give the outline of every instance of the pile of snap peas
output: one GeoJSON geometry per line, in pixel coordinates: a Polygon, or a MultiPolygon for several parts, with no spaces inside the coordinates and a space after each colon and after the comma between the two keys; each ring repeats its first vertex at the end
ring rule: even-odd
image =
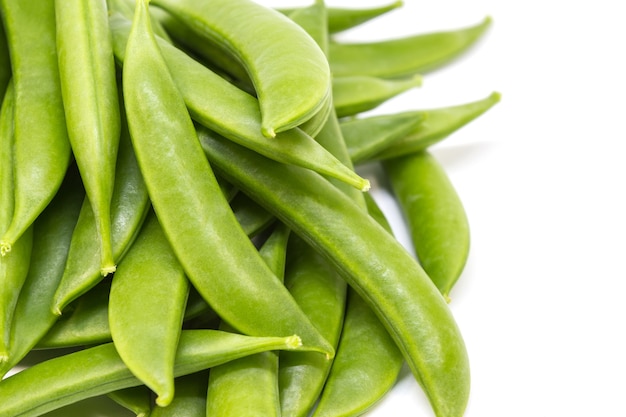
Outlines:
{"type": "Polygon", "coordinates": [[[275,10],[247,0],[0,0],[0,251],[0,417],[37,416],[90,397],[103,396],[141,416],[356,416],[364,413],[392,388],[404,364],[408,365],[437,417],[461,417],[467,405],[470,385],[469,363],[462,335],[448,307],[450,291],[462,272],[469,252],[469,225],[457,192],[429,148],[490,109],[500,98],[498,92],[470,103],[372,116],[364,113],[422,82],[422,76],[451,62],[482,37],[491,19],[464,28],[367,43],[341,42],[334,35],[401,7],[401,1],[374,8],[336,9],[319,0],[306,7],[275,10]],[[357,167],[366,163],[380,163],[407,221],[416,253],[411,253],[398,242],[357,167]]]}

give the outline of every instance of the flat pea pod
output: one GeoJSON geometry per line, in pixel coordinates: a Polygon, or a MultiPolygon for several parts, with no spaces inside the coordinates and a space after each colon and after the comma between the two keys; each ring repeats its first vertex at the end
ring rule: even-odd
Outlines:
{"type": "Polygon", "coordinates": [[[180,377],[175,380],[175,385],[176,395],[172,402],[166,407],[154,407],[149,417],[207,417],[206,411],[207,403],[207,383],[209,376],[206,371],[200,372],[180,377]]]}
{"type": "MultiPolygon", "coordinates": [[[[137,235],[150,206],[147,190],[136,160],[122,107],[122,127],[120,141],[118,149],[114,189],[111,203],[112,207],[111,218],[113,255],[115,259],[121,260],[137,235]]],[[[88,199],[85,199],[78,222],[73,235],[66,265],[61,280],[55,293],[52,308],[55,314],[59,315],[69,303],[95,286],[103,277],[100,271],[100,248],[96,234],[95,218],[88,199]]]]}
{"type": "Polygon", "coordinates": [[[298,334],[307,346],[316,347],[323,353],[332,356],[333,350],[314,327],[259,255],[257,250],[241,228],[220,190],[212,170],[204,154],[185,104],[163,58],[151,29],[146,1],[137,2],[135,18],[128,40],[123,72],[123,90],[132,141],[154,210],[176,255],[193,285],[224,321],[243,333],[253,335],[279,335],[298,334]]]}
{"type": "Polygon", "coordinates": [[[332,42],[329,46],[329,58],[331,70],[335,77],[359,75],[366,75],[385,78],[402,77],[434,70],[448,63],[465,51],[477,41],[490,25],[491,20],[488,16],[480,23],[469,27],[447,31],[428,33],[381,41],[357,43],[348,43],[332,42]]]}
{"type": "Polygon", "coordinates": [[[152,403],[151,391],[145,385],[139,385],[141,386],[132,387],[119,390],[108,393],[107,396],[118,404],[132,412],[138,417],[147,417],[151,415],[152,403]]]}
{"type": "MultiPolygon", "coordinates": [[[[292,129],[278,134],[271,141],[260,134],[260,114],[258,100],[228,82],[172,45],[160,40],[159,45],[162,54],[193,119],[197,122],[236,142],[268,157],[285,163],[299,165],[317,171],[324,175],[341,180],[359,189],[365,190],[369,188],[369,182],[348,169],[324,149],[312,138],[299,129],[292,129]]],[[[128,35],[130,31],[130,22],[118,13],[110,17],[116,58],[123,63],[128,35]]]]}
{"type": "Polygon", "coordinates": [[[108,23],[108,14],[106,0],[65,0],[55,2],[57,55],[65,116],[70,144],[84,184],[86,193],[94,213],[96,229],[100,244],[101,262],[101,274],[106,275],[115,271],[115,260],[112,253],[111,232],[111,202],[114,185],[116,157],[120,138],[120,117],[115,63],[108,23]]]}
{"type": "Polygon", "coordinates": [[[395,141],[386,148],[377,153],[372,159],[385,159],[412,153],[427,149],[430,146],[444,139],[457,130],[464,126],[484,113],[500,101],[501,95],[497,92],[493,92],[487,97],[483,99],[458,105],[447,107],[414,112],[407,112],[406,115],[415,114],[417,118],[419,114],[426,114],[426,119],[420,125],[416,126],[415,130],[399,140],[395,141]]]}
{"type": "Polygon", "coordinates": [[[134,375],[155,392],[157,405],[166,407],[174,398],[174,361],[189,289],[189,283],[182,268],[168,242],[155,215],[151,214],[146,220],[140,233],[113,277],[109,299],[109,325],[113,341],[120,356],[134,375]],[[158,345],[160,349],[153,349],[158,345]]]}
{"type": "Polygon", "coordinates": [[[84,194],[79,175],[75,169],[70,169],[67,177],[55,197],[34,223],[32,254],[26,278],[15,307],[9,341],[8,360],[0,366],[0,375],[4,375],[8,370],[18,364],[55,323],[58,317],[51,310],[52,298],[62,275],[70,244],[72,234],[77,221],[84,194]]]}
{"type": "Polygon", "coordinates": [[[55,25],[54,4],[53,0],[36,0],[25,2],[18,0],[1,0],[0,7],[9,45],[15,93],[15,102],[14,187],[15,198],[14,213],[9,227],[0,238],[0,252],[5,257],[19,237],[25,232],[56,194],[65,176],[71,153],[63,108],[55,42],[55,25]]]}
{"type": "Polygon", "coordinates": [[[416,130],[418,126],[422,124],[428,116],[423,112],[410,112],[408,113],[401,113],[380,115],[358,118],[351,118],[341,121],[340,127],[352,162],[357,165],[363,162],[371,159],[388,148],[395,142],[401,140],[416,130]]]}
{"type": "Polygon", "coordinates": [[[461,200],[443,167],[431,153],[424,151],[384,161],[384,167],[388,177],[408,225],[417,257],[426,272],[446,299],[449,299],[449,293],[463,271],[469,253],[470,241],[469,223],[461,200]]]}
{"type": "MultiPolygon", "coordinates": [[[[32,248],[32,229],[30,226],[25,233],[20,237],[14,245],[14,253],[10,256],[4,256],[0,257],[0,315],[0,364],[8,360],[10,332],[15,307],[22,287],[27,276],[32,248]]],[[[14,110],[15,100],[13,82],[11,81],[4,96],[0,113],[0,157],[2,162],[0,168],[0,234],[7,230],[11,222],[14,207],[13,182],[13,175],[14,161],[12,157],[14,146],[14,110]]]]}
{"type": "Polygon", "coordinates": [[[333,100],[336,113],[338,117],[343,117],[352,116],[376,108],[386,101],[413,88],[421,86],[422,81],[421,76],[417,75],[411,77],[398,79],[389,80],[371,76],[338,76],[333,78],[333,100]]]}
{"type": "Polygon", "coordinates": [[[236,145],[205,130],[199,129],[199,136],[204,149],[213,166],[228,180],[275,215],[338,268],[346,280],[373,309],[402,352],[414,376],[424,390],[437,417],[461,416],[466,408],[469,394],[470,376],[467,352],[459,329],[445,300],[412,255],[394,238],[361,208],[321,177],[293,166],[280,165],[236,145]]]}
{"type": "Polygon", "coordinates": [[[243,63],[254,85],[259,101],[262,118],[261,132],[267,137],[274,137],[277,133],[297,126],[309,119],[320,110],[327,95],[331,94],[331,80],[328,62],[318,46],[303,29],[276,11],[247,0],[153,0],[154,4],[167,10],[199,34],[221,43],[243,63]]]}
{"type": "MultiPolygon", "coordinates": [[[[131,373],[117,353],[113,344],[108,343],[44,361],[11,376],[0,382],[0,416],[5,417],[13,416],[34,417],[75,402],[117,390],[142,385],[141,381],[131,373]]],[[[297,336],[279,337],[253,337],[211,330],[186,330],[181,333],[179,346],[176,356],[174,375],[180,376],[198,372],[240,357],[269,350],[296,349],[305,349],[297,336]]]]}

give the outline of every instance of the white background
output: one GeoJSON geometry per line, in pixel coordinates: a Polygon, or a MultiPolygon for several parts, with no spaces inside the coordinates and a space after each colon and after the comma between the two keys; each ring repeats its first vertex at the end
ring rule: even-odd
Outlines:
{"type": "MultiPolygon", "coordinates": [[[[450,176],[465,205],[472,231],[471,253],[466,270],[451,295],[451,307],[463,333],[469,353],[472,370],[472,391],[466,417],[626,416],[626,302],[621,299],[626,289],[626,183],[626,102],[626,27],[622,2],[605,0],[589,1],[406,0],[403,8],[342,36],[346,40],[366,40],[457,28],[477,23],[489,14],[494,24],[480,43],[452,65],[424,76],[423,86],[380,107],[375,113],[453,105],[481,98],[496,90],[502,93],[502,101],[481,117],[432,149],[450,176]]],[[[423,394],[407,373],[388,398],[366,415],[370,417],[433,416],[423,394]]],[[[408,246],[405,228],[383,182],[376,183],[373,191],[393,222],[400,239],[408,246]]],[[[329,6],[362,7],[387,4],[383,1],[326,1],[329,6]]],[[[307,1],[261,1],[269,6],[306,5],[307,1]]],[[[370,168],[364,174],[376,174],[370,168]]]]}

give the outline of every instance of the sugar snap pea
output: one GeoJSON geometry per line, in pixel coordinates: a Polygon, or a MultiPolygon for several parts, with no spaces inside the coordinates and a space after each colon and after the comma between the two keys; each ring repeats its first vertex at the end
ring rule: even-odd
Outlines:
{"type": "Polygon", "coordinates": [[[151,392],[145,385],[139,385],[141,386],[132,387],[119,390],[108,393],[107,396],[118,404],[131,411],[136,414],[137,417],[147,417],[151,415],[152,403],[151,392]]]}
{"type": "Polygon", "coordinates": [[[189,283],[165,236],[155,215],[151,214],[145,222],[142,230],[118,268],[113,278],[109,298],[109,324],[112,338],[119,355],[134,375],[155,392],[157,405],[166,407],[174,398],[174,360],[189,291],[189,283]],[[157,344],[160,348],[154,349],[157,344]]]}
{"type": "Polygon", "coordinates": [[[469,253],[470,237],[468,220],[462,203],[451,181],[443,168],[434,156],[427,151],[423,151],[396,158],[385,160],[384,167],[408,225],[417,257],[426,272],[447,300],[449,293],[463,271],[469,253]]]}
{"type": "Polygon", "coordinates": [[[396,39],[372,42],[350,43],[332,42],[329,46],[329,58],[331,70],[334,76],[366,75],[385,78],[407,76],[418,73],[423,73],[433,70],[446,64],[473,45],[490,25],[492,19],[486,18],[481,22],[473,26],[459,29],[415,35],[396,39]]]}
{"type": "MultiPolygon", "coordinates": [[[[0,382],[0,417],[16,416],[34,417],[83,399],[142,384],[128,369],[117,353],[112,343],[108,343],[48,360],[37,364],[7,378],[0,382]]],[[[211,330],[187,330],[182,332],[176,358],[174,375],[181,376],[197,372],[240,357],[269,350],[294,349],[305,349],[297,336],[279,337],[253,337],[211,330]]]]}
{"type": "MultiPolygon", "coordinates": [[[[299,129],[292,129],[278,134],[270,141],[258,132],[261,130],[259,104],[255,98],[227,82],[204,66],[192,59],[182,51],[160,40],[159,46],[169,69],[183,97],[191,115],[194,120],[228,138],[268,157],[286,163],[300,165],[345,182],[364,190],[369,188],[369,182],[347,168],[326,151],[312,138],[299,129]]],[[[130,31],[130,22],[118,13],[111,17],[111,25],[116,58],[123,63],[127,39],[130,31]]]]}
{"type": "Polygon", "coordinates": [[[9,227],[0,238],[0,251],[3,256],[7,255],[14,243],[24,233],[55,195],[63,180],[70,161],[70,148],[63,109],[55,42],[55,26],[54,3],[49,0],[35,0],[27,2],[16,0],[1,0],[0,7],[9,45],[15,93],[14,191],[15,195],[14,213],[9,227]]]}
{"type": "Polygon", "coordinates": [[[331,94],[331,80],[328,62],[319,47],[301,28],[279,13],[248,0],[189,1],[183,0],[153,0],[154,4],[165,9],[184,22],[193,30],[202,35],[220,42],[242,61],[254,85],[259,101],[262,117],[261,132],[267,137],[274,137],[277,133],[297,126],[310,118],[319,111],[327,95],[331,94]]]}
{"type": "Polygon", "coordinates": [[[179,377],[175,381],[176,396],[170,405],[163,407],[154,407],[149,417],[209,417],[206,412],[207,404],[207,382],[209,377],[206,371],[196,373],[179,377]]]}
{"type": "Polygon", "coordinates": [[[146,1],[138,2],[132,29],[128,40],[123,72],[123,92],[132,141],[154,210],[176,255],[193,285],[222,318],[236,329],[246,334],[282,335],[298,334],[306,344],[332,357],[333,350],[314,327],[289,294],[263,261],[252,243],[242,230],[220,191],[211,167],[204,155],[182,97],[172,78],[151,30],[146,1]],[[185,208],[186,215],[181,215],[181,207],[185,208]]]}
{"type": "Polygon", "coordinates": [[[370,76],[364,76],[348,76],[334,77],[332,82],[334,106],[338,117],[345,117],[350,116],[373,109],[377,107],[386,101],[410,89],[421,86],[422,81],[421,76],[417,75],[408,78],[388,80],[370,76]]]}
{"type": "Polygon", "coordinates": [[[94,213],[96,229],[100,244],[101,262],[101,272],[104,276],[115,271],[115,261],[113,257],[111,239],[111,201],[114,184],[116,158],[120,135],[120,119],[115,64],[108,25],[106,0],[67,0],[55,2],[57,45],[57,51],[64,111],[66,119],[68,134],[74,157],[78,165],[88,198],[94,213]]]}
{"type": "Polygon", "coordinates": [[[321,253],[340,270],[343,276],[373,309],[400,349],[416,379],[422,385],[437,417],[462,415],[467,404],[469,392],[469,363],[463,339],[445,300],[411,254],[396,240],[359,207],[319,176],[292,166],[280,165],[200,128],[199,136],[204,149],[213,166],[227,179],[274,214],[321,253]]]}

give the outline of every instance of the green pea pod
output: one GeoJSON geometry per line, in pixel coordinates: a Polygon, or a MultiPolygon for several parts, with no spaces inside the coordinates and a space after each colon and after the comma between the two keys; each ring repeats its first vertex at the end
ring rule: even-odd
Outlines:
{"type": "Polygon", "coordinates": [[[332,42],[329,47],[329,58],[331,70],[335,77],[363,75],[386,78],[404,77],[419,73],[424,73],[438,68],[448,63],[465,51],[477,41],[490,25],[492,19],[488,17],[478,24],[470,27],[454,30],[415,35],[396,39],[372,42],[354,43],[348,43],[332,42]]]}
{"type": "Polygon", "coordinates": [[[25,2],[18,0],[1,0],[0,7],[9,45],[15,93],[14,121],[15,125],[14,166],[15,196],[14,213],[9,227],[0,238],[0,251],[3,256],[7,255],[11,248],[53,198],[62,183],[69,165],[71,152],[67,132],[62,100],[56,51],[54,2],[50,0],[36,0],[25,2]]]}
{"type": "Polygon", "coordinates": [[[392,143],[385,149],[375,155],[372,159],[387,159],[420,151],[444,139],[454,132],[478,117],[484,113],[500,101],[500,93],[494,92],[484,99],[459,105],[417,112],[406,112],[407,115],[416,114],[426,114],[426,118],[422,124],[416,126],[415,130],[404,137],[392,143]]]}
{"type": "Polygon", "coordinates": [[[189,284],[182,267],[176,258],[155,216],[151,214],[146,221],[139,235],[118,269],[113,278],[109,300],[109,324],[113,341],[120,356],[134,375],[157,394],[156,403],[160,406],[167,406],[174,398],[174,361],[189,289],[189,284]],[[153,349],[158,345],[160,349],[153,349]]]}
{"type": "Polygon", "coordinates": [[[193,285],[224,320],[244,334],[259,335],[277,335],[298,334],[306,345],[318,348],[320,352],[332,356],[333,349],[314,327],[283,286],[263,261],[252,243],[242,230],[219,188],[211,167],[205,157],[194,127],[181,96],[162,56],[151,29],[146,2],[141,0],[137,7],[132,29],[128,41],[123,73],[123,89],[132,141],[154,210],[176,255],[193,285]],[[181,214],[181,207],[187,215],[181,214]]]}
{"type": "Polygon", "coordinates": [[[369,76],[344,76],[332,78],[334,106],[338,117],[343,117],[352,116],[373,109],[377,107],[386,101],[403,93],[410,89],[421,86],[422,82],[421,76],[418,75],[408,78],[390,80],[369,76]]]}
{"type": "Polygon", "coordinates": [[[206,411],[207,405],[207,382],[210,376],[204,371],[197,373],[183,376],[176,379],[175,384],[176,395],[172,402],[166,407],[154,407],[149,417],[207,417],[206,411]]]}
{"type": "Polygon", "coordinates": [[[119,390],[108,393],[107,396],[118,404],[131,411],[136,414],[137,417],[149,417],[151,414],[152,404],[151,391],[145,386],[141,385],[141,386],[132,387],[119,390]]]}
{"type": "Polygon", "coordinates": [[[416,254],[422,266],[446,299],[449,299],[449,293],[463,271],[469,253],[470,237],[468,220],[461,201],[444,169],[433,155],[425,151],[384,161],[384,167],[408,225],[416,254]]]}
{"type": "MultiPolygon", "coordinates": [[[[113,344],[108,343],[48,360],[37,364],[7,378],[0,382],[0,416],[6,417],[11,416],[34,417],[75,402],[117,390],[142,385],[141,381],[131,373],[117,353],[113,344]]],[[[176,357],[174,375],[181,376],[201,371],[237,358],[269,350],[296,350],[305,349],[297,336],[279,337],[253,337],[211,330],[187,330],[182,332],[176,357]]]]}
{"type": "MultiPolygon", "coordinates": [[[[14,253],[10,256],[0,256],[0,308],[0,365],[8,360],[9,352],[10,329],[17,301],[28,272],[32,248],[32,228],[29,227],[25,233],[14,243],[14,253]]],[[[11,222],[14,207],[13,184],[13,175],[14,161],[12,157],[14,146],[14,119],[13,119],[15,100],[13,83],[10,82],[4,97],[0,114],[0,156],[2,163],[0,167],[0,234],[7,230],[11,222]]]]}
{"type": "Polygon", "coordinates": [[[11,65],[9,51],[7,43],[6,35],[4,30],[4,26],[0,20],[0,97],[4,96],[6,89],[11,78],[11,65]]]}
{"type": "MultiPolygon", "coordinates": [[[[114,259],[121,260],[140,229],[150,205],[146,187],[135,157],[124,115],[122,110],[122,132],[117,157],[115,182],[112,200],[112,207],[111,218],[113,254],[114,259]]],[[[95,219],[89,202],[86,198],[73,236],[70,250],[64,272],[54,297],[53,308],[56,314],[60,314],[68,304],[97,284],[103,278],[100,272],[100,248],[96,234],[95,219]]]]}
{"type": "Polygon", "coordinates": [[[84,194],[79,175],[72,169],[55,197],[34,223],[32,255],[27,275],[15,308],[11,330],[7,362],[0,364],[0,376],[20,362],[54,324],[58,318],[51,310],[52,298],[62,274],[69,249],[72,233],[76,224],[84,194]]]}
{"type": "Polygon", "coordinates": [[[275,217],[243,193],[238,193],[237,195],[230,203],[232,210],[236,217],[238,222],[245,233],[250,237],[254,237],[269,227],[275,221],[275,217]]]}
{"type": "Polygon", "coordinates": [[[95,224],[100,243],[101,263],[101,274],[106,275],[115,271],[115,261],[113,257],[111,239],[111,200],[114,186],[116,157],[120,138],[120,117],[115,65],[108,22],[106,0],[65,0],[55,2],[56,19],[57,51],[64,110],[70,143],[96,220],[95,224]]]}
{"type": "MultiPolygon", "coordinates": [[[[120,13],[126,18],[132,20],[134,14],[134,10],[135,0],[106,0],[108,10],[110,14],[116,13],[120,13]]],[[[168,33],[165,29],[161,24],[160,20],[151,15],[151,21],[153,29],[156,35],[172,44],[172,40],[168,33]]],[[[160,10],[161,9],[155,8],[150,9],[160,10]]]]}
{"type": "Polygon", "coordinates": [[[425,112],[406,112],[394,114],[372,116],[360,118],[352,118],[341,121],[341,130],[347,146],[351,159],[354,164],[358,164],[373,158],[373,157],[391,146],[395,142],[401,140],[417,129],[417,127],[424,123],[427,116],[425,112]]]}
{"type": "Polygon", "coordinates": [[[199,136],[204,149],[213,166],[228,180],[275,215],[337,267],[347,281],[373,309],[402,352],[417,381],[421,383],[437,417],[461,416],[467,404],[469,393],[469,363],[462,336],[445,300],[412,255],[395,239],[363,210],[325,180],[311,172],[273,162],[200,128],[199,136]]]}
{"type": "Polygon", "coordinates": [[[328,63],[322,51],[304,30],[276,11],[247,0],[153,0],[154,4],[167,10],[186,24],[193,30],[205,37],[224,44],[229,51],[242,61],[254,85],[259,101],[262,117],[261,132],[268,138],[274,137],[276,133],[295,127],[309,119],[320,110],[327,95],[331,94],[331,78],[328,63]]]}
{"type": "MultiPolygon", "coordinates": [[[[251,417],[256,416],[263,417],[280,416],[280,404],[278,386],[278,356],[273,352],[265,352],[252,355],[229,362],[211,369],[208,388],[206,415],[212,417],[246,416],[251,417]]],[[[287,243],[291,231],[284,225],[279,223],[258,251],[273,272],[282,280],[284,273],[287,243]]],[[[227,330],[229,326],[222,324],[221,330],[227,330]]]]}
{"type": "MultiPolygon", "coordinates": [[[[350,184],[359,189],[365,190],[369,188],[369,182],[362,178],[339,162],[308,135],[299,129],[292,129],[278,134],[270,141],[260,133],[260,114],[258,100],[233,85],[191,58],[182,51],[160,40],[159,46],[169,69],[183,97],[193,119],[199,123],[242,145],[254,150],[268,157],[285,163],[303,166],[350,184]]],[[[119,14],[112,16],[110,25],[113,33],[114,51],[118,60],[123,62],[128,35],[130,31],[130,22],[119,14]]]]}

